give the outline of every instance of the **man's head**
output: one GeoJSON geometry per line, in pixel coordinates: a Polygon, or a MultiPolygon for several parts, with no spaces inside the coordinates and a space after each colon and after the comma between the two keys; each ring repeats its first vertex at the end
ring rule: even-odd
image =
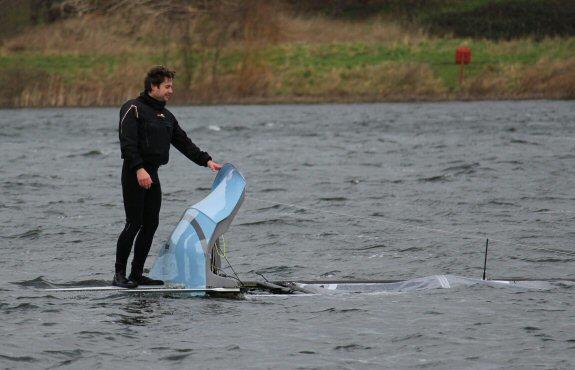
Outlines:
{"type": "Polygon", "coordinates": [[[173,94],[173,79],[175,75],[175,72],[170,70],[163,66],[156,66],[149,70],[145,79],[145,91],[152,97],[157,100],[167,102],[173,94]]]}

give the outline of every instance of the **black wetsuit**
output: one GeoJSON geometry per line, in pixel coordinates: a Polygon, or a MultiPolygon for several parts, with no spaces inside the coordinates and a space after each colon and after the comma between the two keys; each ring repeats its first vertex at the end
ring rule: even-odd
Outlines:
{"type": "Polygon", "coordinates": [[[161,205],[161,188],[158,176],[158,168],[169,161],[169,154],[170,144],[174,146],[187,157],[199,165],[206,166],[211,158],[208,153],[202,151],[191,141],[180,127],[175,117],[165,107],[165,102],[156,101],[146,93],[142,93],[137,99],[127,101],[120,110],[119,134],[123,162],[121,182],[126,216],[126,224],[118,239],[115,268],[116,273],[126,274],[127,261],[135,238],[134,255],[132,265],[131,276],[137,277],[142,275],[144,264],[152,243],[153,237],[159,222],[159,213],[161,205]],[[152,179],[152,185],[148,190],[139,186],[136,173],[139,168],[145,168],[152,179]]]}

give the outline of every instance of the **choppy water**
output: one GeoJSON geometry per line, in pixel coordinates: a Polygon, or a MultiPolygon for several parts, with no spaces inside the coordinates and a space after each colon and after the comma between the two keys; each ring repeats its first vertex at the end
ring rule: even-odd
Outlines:
{"type": "MultiPolygon", "coordinates": [[[[3,110],[0,119],[0,235],[2,246],[0,300],[0,363],[3,368],[42,368],[68,366],[75,368],[453,368],[575,368],[575,297],[570,285],[546,290],[518,290],[479,286],[390,294],[358,294],[299,297],[259,297],[247,300],[47,294],[38,289],[48,283],[103,283],[112,277],[116,237],[124,225],[119,180],[121,165],[117,135],[117,109],[3,110]]],[[[440,274],[480,277],[485,236],[490,238],[489,277],[575,278],[574,218],[575,105],[571,102],[482,102],[472,103],[289,106],[185,107],[172,109],[194,141],[220,161],[230,161],[240,168],[248,181],[248,197],[227,235],[230,261],[243,279],[259,279],[258,272],[270,279],[409,278],[440,274]],[[332,214],[272,205],[261,200],[300,205],[332,214]],[[356,215],[364,218],[341,217],[333,213],[356,215]]],[[[161,222],[147,266],[186,208],[206,195],[214,176],[209,170],[194,165],[173,149],[171,162],[160,171],[164,193],[161,222]]]]}

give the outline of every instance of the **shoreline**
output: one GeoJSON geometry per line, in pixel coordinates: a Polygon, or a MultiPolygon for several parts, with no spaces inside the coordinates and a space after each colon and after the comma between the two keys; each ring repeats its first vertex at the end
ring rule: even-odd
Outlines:
{"type": "MultiPolygon", "coordinates": [[[[296,106],[337,105],[358,105],[362,104],[366,105],[385,104],[431,104],[454,103],[475,103],[490,102],[494,103],[517,102],[540,102],[544,101],[553,102],[570,102],[574,99],[546,97],[528,97],[502,98],[493,98],[445,99],[433,99],[377,100],[340,100],[336,101],[302,100],[269,100],[247,99],[242,101],[202,103],[193,102],[187,103],[183,102],[173,103],[168,103],[168,108],[195,107],[242,106],[273,106],[292,105],[296,106]]],[[[87,109],[92,108],[96,109],[119,108],[123,103],[105,105],[81,105],[43,106],[22,106],[0,107],[0,110],[22,110],[29,109],[33,110],[52,109],[87,109]]]]}

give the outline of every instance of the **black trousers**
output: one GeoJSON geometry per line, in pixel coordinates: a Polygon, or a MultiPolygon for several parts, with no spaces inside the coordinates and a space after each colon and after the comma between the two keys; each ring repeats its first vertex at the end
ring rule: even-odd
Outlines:
{"type": "Polygon", "coordinates": [[[159,215],[162,196],[160,182],[158,176],[158,167],[145,166],[146,171],[150,174],[153,183],[149,189],[145,189],[139,186],[137,179],[136,171],[130,169],[125,160],[124,162],[121,179],[122,183],[122,189],[126,219],[126,224],[118,239],[117,243],[115,271],[125,274],[128,260],[133,244],[134,246],[134,256],[132,262],[131,275],[138,277],[142,275],[145,262],[151,246],[154,234],[159,224],[159,215]]]}

